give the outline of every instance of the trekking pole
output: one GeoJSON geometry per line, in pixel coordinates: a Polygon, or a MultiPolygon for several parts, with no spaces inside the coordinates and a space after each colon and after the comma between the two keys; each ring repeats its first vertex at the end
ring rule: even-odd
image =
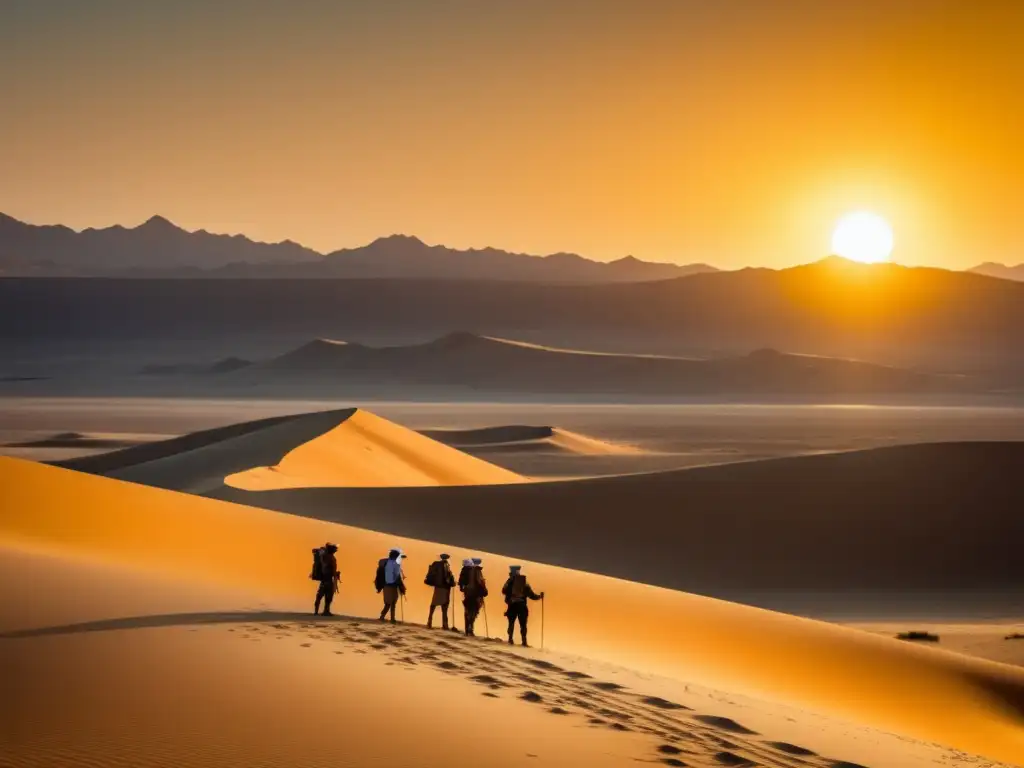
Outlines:
{"type": "Polygon", "coordinates": [[[400,607],[401,622],[404,623],[404,607],[406,600],[405,596],[403,593],[401,596],[401,609],[400,607]]]}
{"type": "Polygon", "coordinates": [[[541,602],[542,613],[541,616],[541,649],[543,652],[544,646],[544,632],[545,598],[542,593],[541,602]]]}
{"type": "Polygon", "coordinates": [[[486,600],[482,600],[483,609],[485,620],[485,630],[488,639],[490,639],[489,630],[489,626],[486,607],[486,600]]]}

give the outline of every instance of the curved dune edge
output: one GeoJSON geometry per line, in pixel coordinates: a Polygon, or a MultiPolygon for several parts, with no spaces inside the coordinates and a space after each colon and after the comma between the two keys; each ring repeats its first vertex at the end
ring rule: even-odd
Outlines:
{"type": "MultiPolygon", "coordinates": [[[[1024,760],[1024,670],[930,649],[918,648],[846,628],[691,595],[544,565],[525,563],[534,584],[548,592],[546,639],[552,648],[739,692],[772,698],[995,759],[1014,762],[1024,760]]],[[[394,541],[392,537],[364,530],[174,493],[7,458],[0,460],[0,541],[24,542],[175,575],[202,584],[243,588],[294,604],[307,604],[311,594],[307,562],[310,545],[328,539],[339,542],[344,585],[339,610],[358,615],[375,614],[378,599],[369,585],[377,559],[394,541]]],[[[419,587],[419,574],[441,549],[441,544],[403,540],[411,585],[406,615],[425,617],[429,591],[419,587]]],[[[506,557],[483,554],[492,582],[500,579],[510,561],[506,557]]],[[[492,621],[498,621],[498,603],[491,599],[492,621]]]]}
{"type": "Polygon", "coordinates": [[[525,482],[523,477],[443,444],[366,411],[357,409],[329,431],[290,450],[273,466],[256,467],[226,476],[223,484],[240,490],[259,491],[309,487],[375,487],[398,486],[485,485],[525,482]]]}
{"type": "Polygon", "coordinates": [[[625,455],[643,455],[651,453],[634,446],[607,441],[556,427],[546,426],[508,425],[464,430],[421,430],[421,434],[455,448],[482,451],[511,451],[522,450],[555,451],[590,456],[625,455]]]}

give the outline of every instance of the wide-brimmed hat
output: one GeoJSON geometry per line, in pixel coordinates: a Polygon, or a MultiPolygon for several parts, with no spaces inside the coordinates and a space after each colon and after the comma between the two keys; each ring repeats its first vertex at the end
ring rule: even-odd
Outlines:
{"type": "Polygon", "coordinates": [[[450,555],[446,553],[443,553],[439,556],[441,560],[446,560],[450,559],[450,555]]]}

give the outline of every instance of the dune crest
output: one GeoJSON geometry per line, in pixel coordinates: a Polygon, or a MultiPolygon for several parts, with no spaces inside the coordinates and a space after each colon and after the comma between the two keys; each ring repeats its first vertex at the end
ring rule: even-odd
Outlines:
{"type": "MultiPolygon", "coordinates": [[[[548,593],[546,640],[553,648],[615,663],[642,664],[645,671],[775,700],[996,759],[1017,762],[1024,758],[1024,670],[928,648],[921,648],[846,628],[682,593],[527,561],[531,581],[548,593]]],[[[0,542],[17,547],[40,547],[186,580],[201,591],[217,585],[260,594],[262,601],[293,608],[306,607],[313,596],[307,577],[310,542],[338,541],[343,584],[337,611],[364,616],[376,613],[379,598],[368,584],[380,554],[396,542],[393,536],[130,484],[12,459],[0,459],[0,480],[5,502],[0,509],[0,542]],[[227,567],[231,553],[244,553],[246,568],[227,567]]],[[[403,540],[411,583],[444,546],[423,541],[403,540]]],[[[430,591],[413,587],[404,609],[408,618],[425,617],[430,591]]],[[[500,579],[511,559],[482,553],[491,580],[500,579]]],[[[500,615],[492,600],[492,623],[500,615]]]]}
{"type": "Polygon", "coordinates": [[[275,465],[254,467],[225,477],[224,484],[232,488],[249,491],[259,491],[311,487],[354,487],[491,485],[523,482],[524,478],[508,470],[495,466],[363,410],[355,410],[331,430],[290,450],[275,465]]]}
{"type": "Polygon", "coordinates": [[[472,449],[480,452],[525,451],[551,451],[593,456],[610,455],[642,455],[649,452],[633,446],[603,440],[556,427],[546,426],[509,425],[465,430],[421,430],[421,434],[456,448],[472,449]]]}

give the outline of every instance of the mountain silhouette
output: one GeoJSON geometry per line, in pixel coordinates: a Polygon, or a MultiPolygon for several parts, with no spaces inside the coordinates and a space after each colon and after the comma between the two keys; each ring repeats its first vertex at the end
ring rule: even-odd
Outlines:
{"type": "Polygon", "coordinates": [[[157,215],[131,230],[120,226],[77,232],[61,225],[36,227],[0,213],[0,276],[95,276],[249,278],[415,278],[552,282],[556,283],[625,282],[666,279],[715,270],[707,264],[686,265],[645,262],[630,256],[608,263],[593,261],[575,254],[561,253],[540,257],[494,249],[462,250],[427,245],[416,237],[401,235],[384,236],[362,247],[340,250],[324,255],[289,241],[262,244],[240,235],[217,235],[203,231],[189,232],[157,215]]]}
{"type": "Polygon", "coordinates": [[[237,262],[298,264],[320,258],[316,252],[288,241],[272,244],[255,242],[241,235],[218,235],[203,231],[187,232],[163,217],[154,216],[133,229],[118,225],[100,229],[89,228],[78,232],[62,225],[40,226],[27,224],[0,213],[0,275],[44,275],[93,276],[130,273],[153,274],[178,270],[209,270],[237,262]]]}
{"type": "Polygon", "coordinates": [[[889,264],[865,265],[831,259],[785,270],[756,269],[698,274],[682,278],[642,283],[567,284],[399,279],[359,280],[122,280],[0,279],[0,338],[43,349],[43,342],[77,345],[134,340],[150,343],[164,339],[233,340],[230,345],[218,343],[210,354],[262,359],[315,337],[341,338],[377,344],[409,344],[463,329],[484,336],[521,339],[552,346],[603,351],[704,357],[740,355],[761,349],[862,360],[935,372],[1011,371],[1024,376],[1024,283],[964,272],[889,264]]]}
{"type": "Polygon", "coordinates": [[[290,381],[306,387],[318,382],[332,387],[339,394],[348,386],[386,386],[398,381],[410,386],[428,385],[507,393],[556,394],[560,393],[682,396],[899,394],[977,391],[979,384],[960,377],[928,374],[852,360],[787,354],[766,348],[745,355],[711,359],[695,359],[658,355],[613,354],[561,349],[463,332],[454,332],[424,343],[383,348],[319,338],[266,362],[240,369],[237,380],[245,391],[260,383],[282,385],[290,381]]]}
{"type": "Polygon", "coordinates": [[[1012,266],[994,262],[985,262],[969,270],[970,272],[1003,279],[1011,280],[1024,281],[1024,263],[1012,266]]]}

